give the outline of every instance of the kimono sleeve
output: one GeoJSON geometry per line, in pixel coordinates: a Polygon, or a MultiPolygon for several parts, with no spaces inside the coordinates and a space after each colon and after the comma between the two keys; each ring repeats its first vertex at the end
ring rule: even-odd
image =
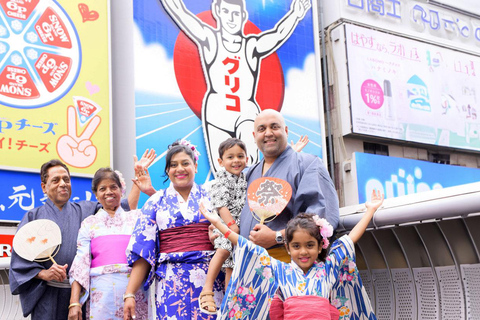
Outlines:
{"type": "Polygon", "coordinates": [[[355,259],[355,251],[354,244],[348,235],[344,235],[339,239],[335,241],[332,245],[328,256],[325,263],[326,272],[330,282],[334,283],[338,278],[341,267],[347,259],[355,259]]]}
{"type": "Polygon", "coordinates": [[[141,211],[141,214],[137,220],[126,251],[127,261],[130,266],[133,266],[134,262],[141,258],[145,259],[151,266],[149,274],[144,286],[146,291],[153,281],[159,254],[159,243],[158,226],[156,222],[156,217],[158,208],[158,204],[163,194],[164,190],[161,190],[154,195],[146,202],[141,211]]]}
{"type": "Polygon", "coordinates": [[[77,249],[76,254],[69,272],[70,284],[76,281],[80,284],[85,291],[80,298],[80,303],[83,304],[87,299],[89,294],[91,259],[91,239],[89,235],[89,231],[91,227],[90,219],[86,218],[88,219],[83,221],[78,235],[77,242],[77,249]]]}
{"type": "Polygon", "coordinates": [[[254,244],[239,235],[238,243],[234,253],[235,267],[221,307],[221,319],[267,319],[271,301],[279,285],[279,271],[281,262],[270,257],[265,249],[254,244]]]}
{"type": "MultiPolygon", "coordinates": [[[[345,257],[339,265],[338,274],[335,282],[330,293],[330,298],[331,304],[337,308],[340,312],[350,319],[364,319],[375,320],[376,318],[369,298],[361,280],[360,275],[356,266],[355,255],[353,254],[345,257]]],[[[338,244],[338,240],[332,245],[332,249],[338,244]]]]}
{"type": "Polygon", "coordinates": [[[229,195],[229,191],[227,187],[225,179],[219,178],[218,178],[212,186],[210,192],[211,203],[213,208],[217,209],[223,207],[227,207],[228,203],[229,195]]]}
{"type": "MultiPolygon", "coordinates": [[[[25,260],[16,253],[13,247],[9,271],[9,281],[11,293],[14,295],[20,295],[22,310],[25,317],[29,315],[46,290],[46,283],[39,279],[35,278],[39,272],[46,268],[39,262],[25,260]]],[[[27,223],[33,220],[39,207],[31,211],[27,212],[19,225],[18,230],[27,223]]]]}
{"type": "Polygon", "coordinates": [[[316,156],[307,166],[302,176],[298,186],[294,201],[295,204],[292,212],[296,213],[301,212],[316,214],[325,219],[333,226],[334,230],[337,228],[339,220],[339,205],[338,196],[334,185],[323,162],[316,156]]]}

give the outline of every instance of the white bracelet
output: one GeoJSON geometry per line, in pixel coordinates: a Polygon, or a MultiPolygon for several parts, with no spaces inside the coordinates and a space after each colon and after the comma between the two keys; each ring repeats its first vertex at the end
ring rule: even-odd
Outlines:
{"type": "Polygon", "coordinates": [[[135,294],[131,293],[127,293],[123,294],[123,301],[124,301],[128,298],[135,298],[135,294]]]}

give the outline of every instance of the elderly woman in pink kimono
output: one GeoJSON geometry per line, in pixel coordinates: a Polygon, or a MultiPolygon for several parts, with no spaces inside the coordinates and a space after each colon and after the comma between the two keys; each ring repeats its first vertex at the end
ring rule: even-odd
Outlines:
{"type": "MultiPolygon", "coordinates": [[[[81,306],[90,298],[87,308],[87,319],[123,319],[123,301],[122,296],[126,288],[131,270],[127,263],[125,251],[140,211],[125,212],[120,205],[122,194],[122,182],[118,174],[110,168],[101,168],[96,172],[92,182],[92,190],[103,207],[95,214],[85,219],[82,223],[78,236],[77,253],[69,273],[72,289],[68,320],[82,320],[81,306]]],[[[148,311],[146,291],[139,290],[135,298],[137,305],[137,319],[147,319],[148,311]]],[[[148,183],[150,183],[147,170],[148,183]]]]}

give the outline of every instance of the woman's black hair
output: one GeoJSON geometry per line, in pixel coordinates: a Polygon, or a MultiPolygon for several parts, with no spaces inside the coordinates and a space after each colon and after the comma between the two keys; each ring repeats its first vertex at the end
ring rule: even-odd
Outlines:
{"type": "Polygon", "coordinates": [[[121,191],[122,187],[119,175],[111,168],[109,167],[103,167],[105,168],[101,168],[96,171],[92,180],[92,190],[96,195],[97,189],[98,191],[98,186],[102,180],[107,179],[112,179],[117,184],[121,191]]]}
{"type": "Polygon", "coordinates": [[[196,160],[194,152],[192,149],[192,146],[195,148],[196,147],[192,145],[181,144],[181,140],[177,140],[170,145],[169,145],[167,154],[166,155],[166,160],[164,172],[164,176],[167,178],[164,180],[164,184],[169,179],[168,175],[168,171],[169,169],[171,164],[171,160],[173,156],[174,155],[181,152],[185,152],[192,160],[194,164],[196,164],[196,160]]]}
{"type": "MultiPolygon", "coordinates": [[[[294,232],[300,229],[305,230],[310,235],[317,240],[318,244],[320,248],[322,247],[323,239],[320,233],[320,229],[316,224],[313,218],[313,214],[304,213],[300,213],[295,217],[288,222],[285,231],[286,242],[287,246],[292,241],[294,232]]],[[[327,255],[328,250],[323,248],[317,259],[324,262],[327,255]]]]}

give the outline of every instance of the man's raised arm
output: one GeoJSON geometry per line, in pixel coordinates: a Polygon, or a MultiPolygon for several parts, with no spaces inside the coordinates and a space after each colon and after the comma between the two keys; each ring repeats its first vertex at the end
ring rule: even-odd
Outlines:
{"type": "Polygon", "coordinates": [[[254,51],[261,56],[265,56],[270,54],[278,49],[289,37],[293,32],[297,25],[305,16],[305,15],[311,7],[311,3],[310,0],[293,0],[289,12],[276,24],[274,28],[263,33],[258,37],[254,47],[254,51]]]}
{"type": "Polygon", "coordinates": [[[202,21],[186,8],[182,0],[160,0],[165,9],[171,17],[181,30],[185,32],[190,38],[200,44],[208,42],[209,38],[214,36],[213,29],[208,25],[202,21]]]}

